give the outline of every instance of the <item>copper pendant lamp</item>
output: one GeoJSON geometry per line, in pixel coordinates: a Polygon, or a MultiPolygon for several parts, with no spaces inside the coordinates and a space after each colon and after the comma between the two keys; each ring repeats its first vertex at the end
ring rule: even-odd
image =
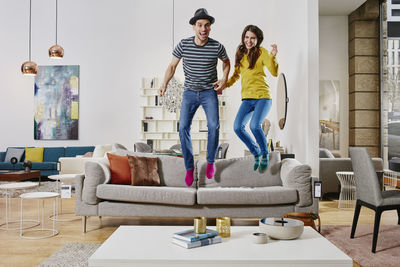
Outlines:
{"type": "Polygon", "coordinates": [[[38,71],[38,67],[36,63],[32,61],[31,60],[31,22],[32,4],[32,0],[30,0],[30,4],[29,21],[29,61],[24,62],[21,67],[21,71],[23,75],[27,75],[34,76],[36,75],[38,71]]]}
{"type": "Polygon", "coordinates": [[[64,54],[64,50],[61,46],[57,44],[57,33],[58,24],[57,26],[58,18],[58,0],[56,0],[56,44],[50,47],[48,51],[49,53],[49,57],[52,58],[63,58],[64,54]]]}

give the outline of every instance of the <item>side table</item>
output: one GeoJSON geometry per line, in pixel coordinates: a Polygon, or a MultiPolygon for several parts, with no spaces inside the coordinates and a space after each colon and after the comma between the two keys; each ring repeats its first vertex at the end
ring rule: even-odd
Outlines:
{"type": "Polygon", "coordinates": [[[55,217],[50,215],[49,219],[63,222],[77,220],[80,218],[76,216],[75,217],[74,212],[65,212],[65,214],[62,210],[62,206],[61,187],[61,183],[68,182],[70,182],[74,180],[77,174],[60,174],[56,175],[52,175],[48,176],[48,178],[56,181],[57,183],[57,187],[60,194],[60,204],[59,211],[55,217]],[[59,218],[60,215],[70,215],[69,217],[65,218],[59,218]]]}
{"type": "MultiPolygon", "coordinates": [[[[17,230],[21,228],[19,227],[10,228],[9,225],[14,223],[21,222],[17,220],[12,220],[12,211],[11,200],[12,198],[10,197],[9,190],[20,190],[33,188],[39,186],[39,184],[34,182],[20,182],[18,183],[9,183],[0,185],[0,189],[1,189],[5,190],[6,210],[5,219],[5,223],[0,224],[0,229],[3,230],[17,230]]],[[[27,226],[23,227],[25,229],[34,227],[39,225],[40,222],[38,217],[38,220],[25,220],[22,222],[32,222],[35,224],[27,226]]]]}
{"type": "Polygon", "coordinates": [[[340,182],[341,186],[338,208],[354,208],[355,206],[356,194],[355,196],[356,190],[355,181],[353,172],[345,171],[339,171],[341,172],[336,172],[336,174],[340,182]]]}
{"type": "Polygon", "coordinates": [[[45,221],[44,220],[44,200],[53,198],[53,215],[55,216],[57,213],[57,200],[60,194],[51,192],[33,192],[31,193],[20,194],[21,213],[20,218],[20,237],[30,239],[39,239],[51,237],[57,235],[59,232],[55,228],[55,222],[53,220],[52,229],[44,228],[45,221]],[[38,218],[42,217],[40,222],[42,227],[39,229],[34,229],[26,231],[22,228],[23,216],[23,199],[37,199],[41,203],[41,207],[42,208],[38,207],[38,218]],[[25,236],[26,233],[31,232],[38,232],[36,231],[45,232],[50,232],[49,234],[40,236],[25,236]]]}

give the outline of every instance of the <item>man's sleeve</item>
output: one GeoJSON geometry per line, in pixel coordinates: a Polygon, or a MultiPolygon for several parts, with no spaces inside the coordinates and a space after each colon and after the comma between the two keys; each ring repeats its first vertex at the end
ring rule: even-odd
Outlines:
{"type": "Polygon", "coordinates": [[[226,51],[224,46],[221,44],[220,43],[218,54],[218,58],[222,60],[226,59],[227,57],[226,51]]]}
{"type": "Polygon", "coordinates": [[[173,54],[173,56],[179,59],[181,59],[183,55],[183,51],[182,42],[179,42],[176,46],[172,54],[173,54]]]}

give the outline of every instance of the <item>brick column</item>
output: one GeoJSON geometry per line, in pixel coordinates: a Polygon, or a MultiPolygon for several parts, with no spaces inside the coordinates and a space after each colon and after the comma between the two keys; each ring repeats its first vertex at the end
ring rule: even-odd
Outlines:
{"type": "Polygon", "coordinates": [[[349,146],[367,147],[372,157],[380,157],[380,84],[380,64],[379,55],[380,51],[379,38],[379,0],[369,0],[349,15],[349,114],[349,146]]]}

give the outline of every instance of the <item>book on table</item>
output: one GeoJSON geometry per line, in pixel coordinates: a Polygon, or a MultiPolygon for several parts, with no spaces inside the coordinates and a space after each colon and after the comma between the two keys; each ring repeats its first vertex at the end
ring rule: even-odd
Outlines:
{"type": "Polygon", "coordinates": [[[188,242],[192,242],[197,241],[202,239],[211,238],[217,236],[218,236],[218,232],[214,230],[208,229],[207,228],[205,233],[195,233],[193,229],[191,229],[189,230],[182,231],[180,232],[174,233],[173,237],[177,239],[183,240],[188,242]]]}
{"type": "Polygon", "coordinates": [[[214,237],[202,239],[195,241],[192,242],[179,239],[175,238],[176,237],[172,238],[172,243],[173,243],[182,247],[190,249],[190,248],[194,248],[208,245],[220,243],[222,242],[222,240],[221,236],[214,236],[214,237]]]}

